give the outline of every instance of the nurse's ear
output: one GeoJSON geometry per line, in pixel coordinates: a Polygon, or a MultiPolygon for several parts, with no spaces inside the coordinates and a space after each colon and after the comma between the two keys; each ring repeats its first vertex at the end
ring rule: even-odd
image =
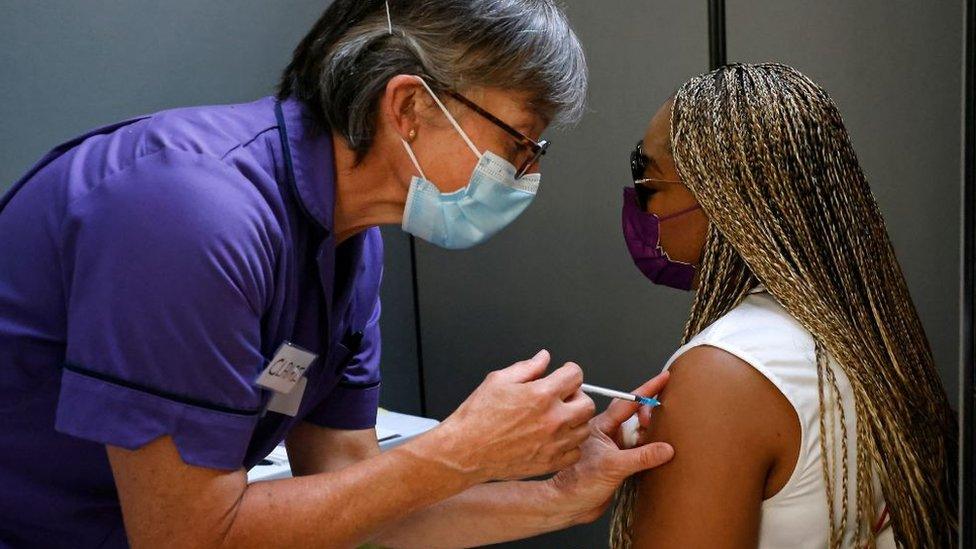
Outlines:
{"type": "Polygon", "coordinates": [[[381,99],[380,109],[381,119],[385,121],[390,131],[397,134],[399,138],[410,142],[417,136],[421,120],[426,121],[428,112],[433,104],[429,94],[415,76],[409,75],[397,75],[389,80],[384,94],[381,99]]]}

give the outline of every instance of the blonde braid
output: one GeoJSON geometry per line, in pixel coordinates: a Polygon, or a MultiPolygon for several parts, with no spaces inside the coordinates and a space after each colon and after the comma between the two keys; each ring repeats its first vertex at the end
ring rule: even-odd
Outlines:
{"type": "MultiPolygon", "coordinates": [[[[833,446],[831,440],[828,444],[828,435],[832,439],[835,432],[832,427],[833,421],[829,427],[826,420],[828,414],[826,410],[825,381],[827,375],[825,370],[829,365],[821,348],[818,344],[816,350],[817,358],[819,402],[819,421],[820,431],[824,435],[820,437],[821,459],[824,479],[833,479],[835,474],[834,463],[834,454],[830,450],[833,446]]],[[[834,482],[828,480],[825,484],[828,513],[831,528],[829,545],[832,549],[840,546],[842,542],[837,536],[838,531],[836,525],[834,482]]]]}

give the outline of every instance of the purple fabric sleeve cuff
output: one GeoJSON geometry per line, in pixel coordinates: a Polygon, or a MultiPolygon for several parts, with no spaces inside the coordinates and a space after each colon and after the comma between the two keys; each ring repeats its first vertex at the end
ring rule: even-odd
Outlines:
{"type": "Polygon", "coordinates": [[[235,470],[241,467],[251,437],[258,419],[258,413],[248,414],[216,410],[176,400],[64,369],[56,417],[55,429],[59,432],[91,441],[135,450],[164,435],[171,436],[184,462],[191,465],[226,470],[235,470]]]}
{"type": "Polygon", "coordinates": [[[375,427],[380,395],[380,385],[358,386],[339,384],[324,400],[303,419],[319,426],[344,430],[360,430],[375,427]]]}

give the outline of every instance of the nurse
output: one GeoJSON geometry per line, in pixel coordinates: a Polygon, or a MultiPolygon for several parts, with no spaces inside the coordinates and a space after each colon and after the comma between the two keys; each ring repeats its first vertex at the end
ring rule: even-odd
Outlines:
{"type": "MultiPolygon", "coordinates": [[[[583,373],[571,363],[545,375],[550,356],[545,351],[491,375],[438,429],[382,455],[373,430],[380,387],[379,287],[383,256],[378,225],[393,224],[442,248],[463,249],[485,241],[515,219],[531,202],[539,186],[539,161],[549,145],[538,137],[549,124],[577,119],[585,97],[586,67],[581,49],[563,13],[550,0],[441,0],[424,2],[337,0],[298,46],[276,96],[247,104],[172,110],[104,127],[53,149],[0,202],[0,541],[12,546],[351,546],[371,540],[390,546],[442,547],[478,545],[537,534],[597,518],[622,478],[669,460],[672,450],[663,444],[622,451],[615,442],[620,423],[635,410],[620,402],[594,418],[594,403],[579,391],[583,373]],[[245,472],[284,439],[296,478],[247,485],[245,472]],[[516,481],[557,471],[549,480],[516,481]]],[[[648,395],[661,389],[663,377],[638,389],[648,395]]]]}

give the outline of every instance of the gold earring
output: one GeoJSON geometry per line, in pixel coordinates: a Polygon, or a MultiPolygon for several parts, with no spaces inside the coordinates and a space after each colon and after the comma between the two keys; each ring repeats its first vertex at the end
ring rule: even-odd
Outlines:
{"type": "Polygon", "coordinates": [[[412,142],[416,137],[417,134],[416,129],[411,129],[408,133],[408,141],[412,142]]]}

